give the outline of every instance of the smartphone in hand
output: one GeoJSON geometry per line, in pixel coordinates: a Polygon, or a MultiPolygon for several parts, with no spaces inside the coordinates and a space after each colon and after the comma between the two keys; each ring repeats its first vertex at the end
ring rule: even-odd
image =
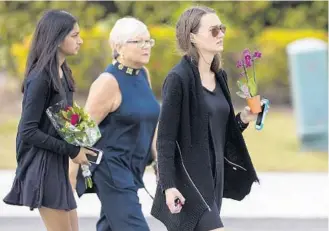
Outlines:
{"type": "Polygon", "coordinates": [[[263,103],[262,106],[262,111],[259,113],[258,114],[255,126],[257,130],[261,130],[263,128],[265,120],[266,114],[268,113],[269,107],[269,100],[264,98],[261,102],[263,103]]]}
{"type": "Polygon", "coordinates": [[[90,155],[86,155],[88,160],[90,163],[98,165],[101,161],[103,155],[103,151],[102,150],[91,147],[85,147],[85,148],[94,152],[98,155],[94,156],[90,155]]]}

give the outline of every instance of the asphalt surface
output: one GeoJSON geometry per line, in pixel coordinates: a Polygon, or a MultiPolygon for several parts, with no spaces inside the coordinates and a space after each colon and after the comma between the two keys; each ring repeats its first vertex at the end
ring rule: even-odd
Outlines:
{"type": "MultiPolygon", "coordinates": [[[[252,219],[246,218],[247,219],[236,218],[238,219],[226,218],[228,219],[223,218],[224,225],[226,231],[328,231],[328,219],[252,219]]],[[[43,224],[40,218],[32,217],[31,218],[27,217],[22,218],[17,216],[17,218],[13,217],[8,218],[6,217],[0,217],[0,231],[43,231],[47,230],[43,226],[43,224]]],[[[79,223],[80,227],[80,231],[96,231],[95,225],[98,218],[91,217],[93,218],[80,218],[79,223]]],[[[165,227],[158,221],[152,217],[148,217],[147,220],[149,224],[151,231],[166,231],[165,227]]]]}

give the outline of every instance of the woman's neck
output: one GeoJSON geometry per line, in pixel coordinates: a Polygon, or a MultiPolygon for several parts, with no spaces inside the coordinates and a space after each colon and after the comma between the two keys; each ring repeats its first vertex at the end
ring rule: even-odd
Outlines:
{"type": "Polygon", "coordinates": [[[214,55],[209,53],[204,52],[204,53],[199,52],[199,56],[198,67],[201,77],[201,78],[207,76],[212,75],[213,73],[211,69],[211,65],[214,58],[214,55]]]}
{"type": "Polygon", "coordinates": [[[58,56],[58,60],[59,64],[58,62],[59,66],[58,69],[59,77],[61,78],[63,77],[63,73],[62,68],[61,68],[63,64],[65,61],[65,56],[61,53],[59,51],[58,56]]]}
{"type": "Polygon", "coordinates": [[[127,67],[129,67],[135,69],[141,69],[142,67],[143,66],[139,64],[134,62],[128,61],[130,60],[123,59],[119,56],[117,59],[117,61],[127,67]]]}

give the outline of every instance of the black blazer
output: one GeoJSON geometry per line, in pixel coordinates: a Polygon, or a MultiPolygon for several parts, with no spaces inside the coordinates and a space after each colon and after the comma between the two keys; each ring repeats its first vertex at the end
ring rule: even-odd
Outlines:
{"type": "MultiPolygon", "coordinates": [[[[215,199],[214,187],[209,158],[206,158],[208,151],[208,116],[205,105],[200,75],[197,66],[185,55],[179,63],[172,69],[165,80],[163,88],[163,103],[159,123],[157,143],[159,180],[151,214],[166,225],[169,231],[188,231],[193,230],[198,220],[204,211],[208,209],[215,199]],[[164,190],[175,187],[185,196],[186,202],[179,214],[171,214],[166,204],[164,190]]],[[[216,75],[217,80],[220,84],[231,109],[229,119],[227,124],[224,171],[224,197],[237,200],[241,200],[250,192],[253,182],[259,182],[241,132],[245,129],[241,126],[239,114],[235,115],[227,83],[227,77],[224,70],[220,70],[216,75]]]]}
{"type": "MultiPolygon", "coordinates": [[[[43,71],[38,74],[34,73],[30,74],[24,84],[24,93],[22,105],[22,116],[19,123],[16,141],[16,149],[18,166],[16,172],[16,178],[24,177],[26,171],[32,161],[37,161],[33,159],[39,158],[37,154],[40,151],[44,151],[58,154],[59,155],[67,155],[72,158],[76,157],[79,152],[80,148],[76,146],[69,144],[59,137],[51,122],[46,114],[46,109],[60,101],[63,100],[63,94],[54,90],[51,79],[46,71],[43,71]]],[[[71,90],[68,96],[68,101],[72,100],[73,96],[73,92],[71,90]]]]}

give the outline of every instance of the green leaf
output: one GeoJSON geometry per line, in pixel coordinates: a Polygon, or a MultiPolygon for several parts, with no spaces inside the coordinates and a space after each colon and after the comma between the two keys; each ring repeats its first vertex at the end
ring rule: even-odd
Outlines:
{"type": "Polygon", "coordinates": [[[67,120],[69,120],[70,117],[69,117],[67,112],[63,110],[62,112],[62,116],[67,120]]]}
{"type": "Polygon", "coordinates": [[[235,93],[237,94],[237,95],[242,98],[247,98],[247,96],[241,91],[239,91],[235,93]]]}
{"type": "Polygon", "coordinates": [[[248,83],[249,93],[250,91],[251,96],[253,96],[257,95],[257,86],[253,79],[251,79],[248,83]]]}
{"type": "Polygon", "coordinates": [[[244,84],[245,86],[247,83],[246,79],[241,79],[237,81],[237,85],[240,90],[244,84]]]}

